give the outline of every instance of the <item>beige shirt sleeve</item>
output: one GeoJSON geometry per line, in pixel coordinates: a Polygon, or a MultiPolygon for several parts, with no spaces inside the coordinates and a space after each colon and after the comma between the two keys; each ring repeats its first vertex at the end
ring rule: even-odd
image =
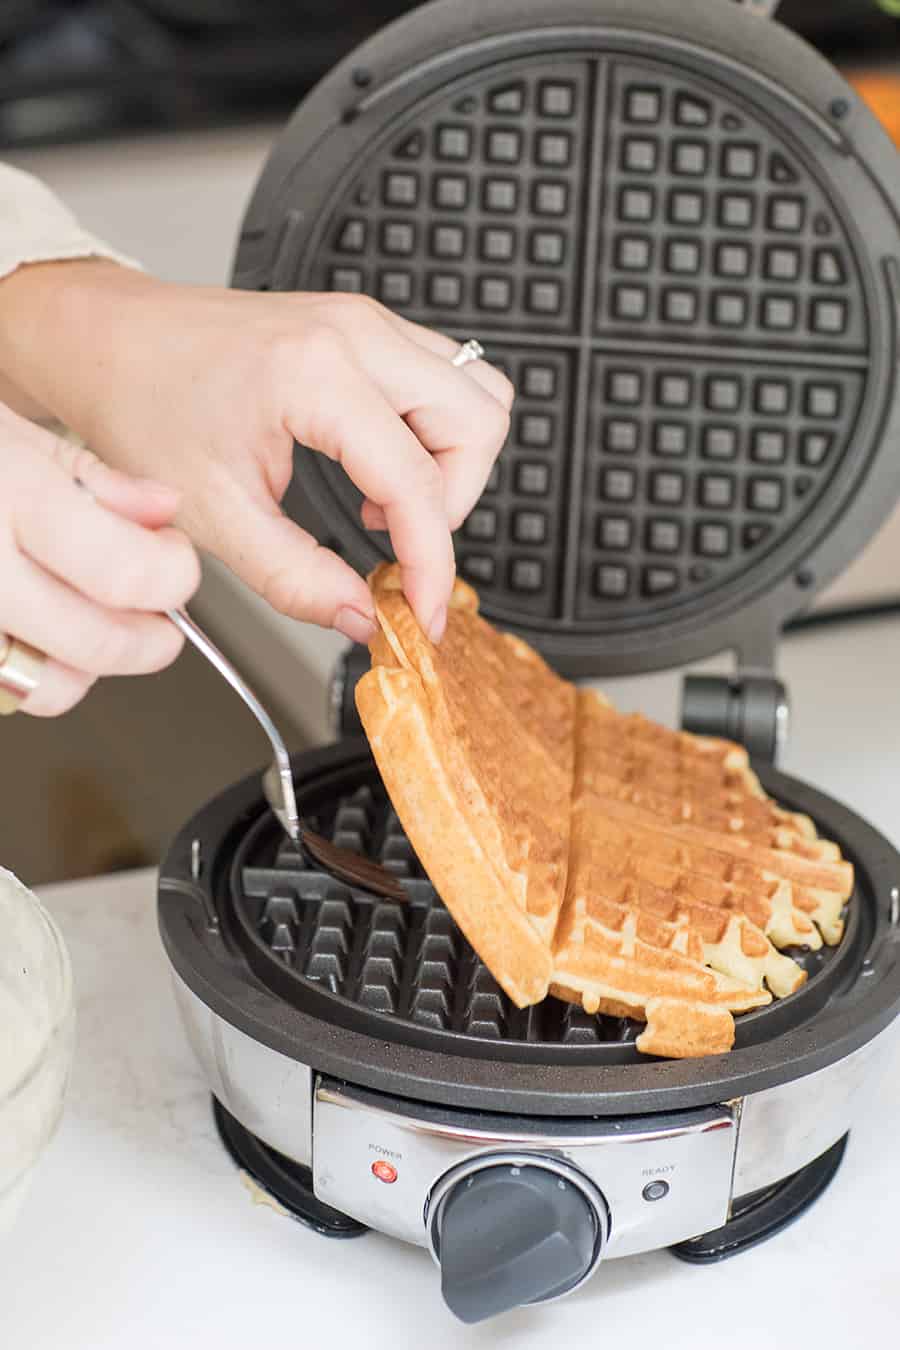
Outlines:
{"type": "Polygon", "coordinates": [[[26,172],[5,164],[0,164],[0,278],[7,276],[23,264],[102,256],[129,267],[139,268],[138,263],[114,250],[82,228],[69,210],[44,183],[26,172]]]}

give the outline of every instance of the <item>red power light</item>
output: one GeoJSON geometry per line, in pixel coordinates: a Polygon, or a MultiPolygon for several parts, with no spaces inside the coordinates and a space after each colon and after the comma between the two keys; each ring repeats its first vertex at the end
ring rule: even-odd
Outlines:
{"type": "Polygon", "coordinates": [[[380,1159],[372,1163],[371,1168],[371,1172],[378,1180],[389,1184],[396,1181],[398,1175],[396,1167],[385,1159],[380,1159]]]}

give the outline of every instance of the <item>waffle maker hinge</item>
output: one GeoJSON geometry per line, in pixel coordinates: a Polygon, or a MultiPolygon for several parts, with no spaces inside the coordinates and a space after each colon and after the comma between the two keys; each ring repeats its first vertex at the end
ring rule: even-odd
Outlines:
{"type": "Polygon", "coordinates": [[[789,706],[787,688],[771,671],[742,669],[730,675],[714,676],[687,675],[683,687],[681,724],[685,730],[698,734],[725,738],[743,744],[754,758],[776,764],[787,739],[789,720],[789,706]]]}
{"type": "Polygon", "coordinates": [[[751,630],[745,634],[737,655],[737,669],[730,674],[686,675],[682,684],[681,727],[695,734],[726,738],[744,746],[752,757],[776,764],[787,742],[789,726],[789,695],[786,687],[776,674],[777,635],[764,619],[751,625],[751,630]]]}

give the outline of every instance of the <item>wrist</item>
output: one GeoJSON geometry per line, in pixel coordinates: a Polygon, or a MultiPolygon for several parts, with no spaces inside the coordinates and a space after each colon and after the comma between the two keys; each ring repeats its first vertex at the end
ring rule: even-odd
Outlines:
{"type": "Polygon", "coordinates": [[[104,259],[87,258],[25,264],[0,282],[0,373],[28,399],[89,440],[91,435],[91,415],[114,377],[109,367],[124,306],[148,288],[159,284],[141,273],[104,259]]]}

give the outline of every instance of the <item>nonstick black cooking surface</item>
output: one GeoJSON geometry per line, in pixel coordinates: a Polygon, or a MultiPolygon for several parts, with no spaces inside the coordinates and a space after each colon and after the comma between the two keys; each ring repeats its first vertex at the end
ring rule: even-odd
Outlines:
{"type": "MultiPolygon", "coordinates": [[[[308,794],[301,808],[327,838],[382,863],[408,884],[409,902],[378,901],[303,865],[276,825],[267,817],[248,833],[234,860],[229,910],[233,916],[235,936],[253,970],[278,993],[303,1007],[312,987],[324,994],[334,1017],[357,1017],[387,1038],[419,1044],[452,1044],[456,1051],[515,1059],[573,1059],[602,1064],[645,1061],[633,1044],[641,1025],[628,1020],[587,1014],[579,1007],[551,997],[533,1008],[516,1009],[466,941],[419,865],[371,762],[343,779],[337,796],[308,794]]],[[[871,940],[872,919],[863,881],[847,910],[847,929],[840,946],[789,952],[807,971],[809,979],[798,993],[736,1019],[738,1046],[758,1044],[810,1019],[844,983],[854,980],[865,944],[871,940]]]]}
{"type": "Polygon", "coordinates": [[[590,1018],[551,999],[529,1014],[513,1010],[480,966],[430,889],[395,824],[389,830],[373,762],[363,742],[351,740],[297,757],[294,764],[300,808],[327,830],[337,828],[412,876],[405,883],[412,895],[405,913],[366,899],[317,872],[298,872],[263,801],[257,774],[227,790],[198,812],[176,838],[160,869],[159,930],[177,976],[211,1011],[259,1042],[332,1076],[400,1096],[479,1109],[553,1115],[634,1114],[713,1103],[776,1085],[831,1064],[867,1043],[894,1017],[900,995],[897,882],[900,858],[887,841],[839,802],[764,765],[756,765],[767,792],[811,817],[855,865],[857,882],[843,943],[823,956],[803,991],[768,1008],[737,1018],[737,1047],[729,1054],[688,1061],[655,1060],[636,1054],[631,1026],[608,1018],[590,1018]]]}
{"type": "MultiPolygon", "coordinates": [[[[858,265],[842,207],[763,117],[714,84],[648,61],[574,59],[529,62],[470,81],[419,110],[353,173],[321,227],[315,257],[297,280],[311,289],[364,291],[411,318],[484,335],[504,329],[488,343],[490,357],[508,370],[519,394],[512,433],[492,483],[459,535],[459,568],[498,609],[555,624],[636,616],[724,585],[813,510],[850,445],[868,375],[869,325],[858,265]]],[[[358,499],[345,478],[333,477],[334,491],[355,512],[358,499]]]]}
{"type": "MultiPolygon", "coordinates": [[[[833,97],[823,110],[804,108],[797,91],[830,70],[786,32],[723,4],[678,6],[679,41],[662,32],[673,7],[603,3],[578,30],[563,25],[578,5],[531,7],[541,24],[519,37],[515,59],[482,34],[465,33],[455,6],[439,4],[387,31],[302,105],[273,155],[247,216],[234,276],[239,285],[366,293],[407,317],[460,337],[478,335],[517,391],[510,436],[486,490],[456,538],[460,572],[478,588],[486,615],[528,634],[562,670],[595,674],[624,649],[620,669],[659,663],[670,632],[713,630],[713,621],[786,580],[791,593],[770,603],[796,611],[822,582],[808,556],[838,514],[853,537],[845,507],[871,469],[895,376],[883,357],[895,348],[888,262],[900,249],[896,222],[840,131],[865,126],[886,147],[865,110],[833,97]],[[751,62],[776,68],[787,44],[796,60],[796,76],[783,88],[752,73],[751,62]],[[344,74],[342,120],[322,134],[328,113],[344,74]],[[433,53],[416,68],[426,13],[431,15],[433,53]],[[410,68],[382,74],[408,45],[410,68]],[[640,31],[658,12],[660,33],[640,31]]],[[[390,555],[387,537],[367,534],[359,520],[361,497],[338,466],[302,451],[290,510],[319,512],[328,542],[360,567],[390,555]]],[[[494,5],[495,28],[522,28],[512,9],[494,5]]],[[[888,182],[898,187],[897,155],[888,147],[888,182]]]]}

